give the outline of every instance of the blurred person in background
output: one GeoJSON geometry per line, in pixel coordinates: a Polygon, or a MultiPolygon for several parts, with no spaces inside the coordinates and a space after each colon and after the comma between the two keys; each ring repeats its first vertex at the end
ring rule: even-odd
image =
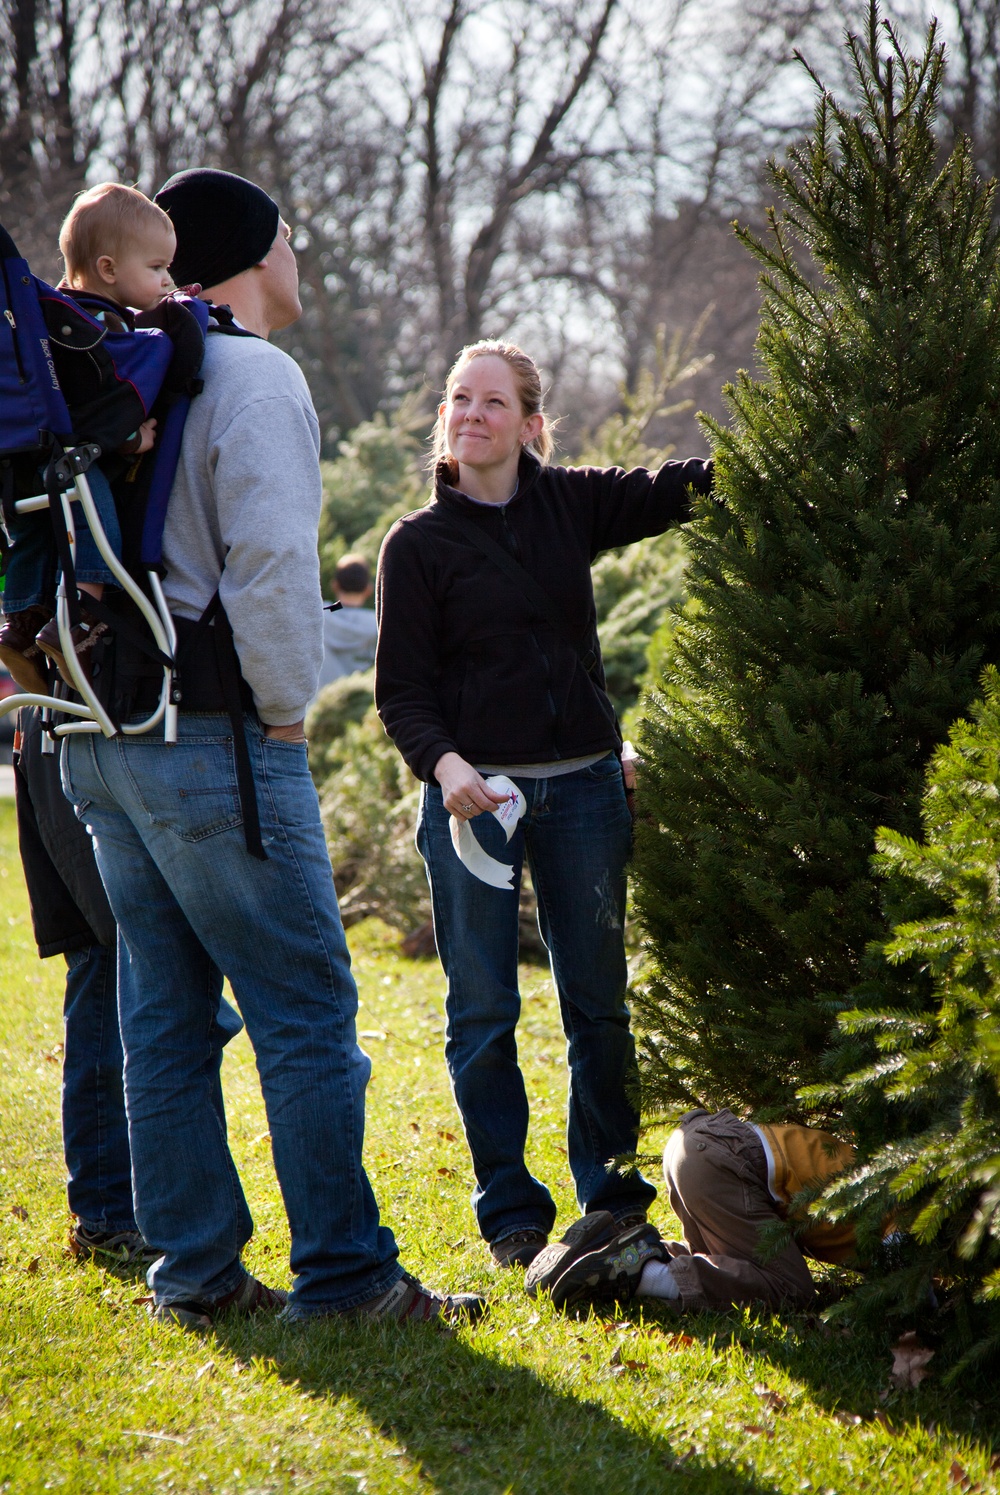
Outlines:
{"type": "Polygon", "coordinates": [[[343,676],[371,669],[375,661],[377,625],[374,609],[369,605],[373,591],[371,573],[363,556],[352,553],[343,557],[336,567],[333,593],[341,605],[337,610],[324,612],[324,656],[319,679],[319,689],[343,676]]]}
{"type": "Polygon", "coordinates": [[[69,1207],[75,1219],[69,1240],[73,1254],[140,1259],[146,1248],[133,1214],[130,1156],[123,1086],[123,1053],[118,1019],[115,945],[118,931],[95,862],[91,839],[61,792],[58,753],[44,754],[39,710],[21,708],[13,762],[19,845],[39,958],[64,955],[67,967],[64,1009],[62,1124],[69,1207]]]}
{"type": "MultiPolygon", "coordinates": [[[[25,707],[19,712],[14,757],[14,779],[19,845],[38,953],[42,960],[62,953],[66,962],[62,1095],[62,1126],[69,1209],[74,1218],[69,1247],[75,1256],[148,1264],[160,1254],[143,1238],[134,1218],[129,1141],[123,1079],[124,1061],[117,1002],[116,924],[96,864],[92,840],[61,791],[59,753],[43,753],[44,734],[38,709],[25,707]]],[[[235,1010],[222,998],[210,1031],[213,1100],[220,1117],[224,1115],[219,1074],[223,1047],[244,1025],[235,1010]]]]}

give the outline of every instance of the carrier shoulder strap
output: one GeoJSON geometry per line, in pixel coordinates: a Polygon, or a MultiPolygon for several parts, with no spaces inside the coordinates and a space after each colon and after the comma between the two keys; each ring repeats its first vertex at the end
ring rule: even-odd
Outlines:
{"type": "Polygon", "coordinates": [[[611,720],[617,741],[622,745],[622,735],[617,715],[610,700],[596,678],[599,656],[589,639],[589,633],[583,638],[574,633],[558,606],[537,580],[505,549],[471,520],[461,515],[451,513],[450,518],[476,547],[518,585],[531,603],[574,650],[598,698],[604,713],[611,720]]]}
{"type": "Polygon", "coordinates": [[[225,304],[219,305],[208,303],[212,320],[207,328],[208,332],[248,338],[258,338],[258,335],[243,327],[237,323],[231,308],[225,304]]]}
{"type": "Polygon", "coordinates": [[[182,671],[185,662],[206,640],[210,625],[226,711],[232,728],[238,796],[243,817],[246,849],[256,860],[265,861],[269,859],[262,843],[258,802],[246,731],[240,688],[241,673],[231,626],[217,589],[178,653],[178,667],[182,671]]]}

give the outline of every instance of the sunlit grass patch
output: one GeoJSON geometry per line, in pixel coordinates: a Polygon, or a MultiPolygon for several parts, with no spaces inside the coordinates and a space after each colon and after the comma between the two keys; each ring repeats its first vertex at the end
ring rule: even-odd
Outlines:
{"type": "MultiPolygon", "coordinates": [[[[889,1392],[887,1342],[869,1334],[827,1330],[817,1319],[738,1313],[684,1321],[656,1309],[569,1320],[523,1295],[518,1276],[495,1271],[468,1209],[472,1172],[441,1057],[443,1029],[442,978],[436,961],[405,961],[384,926],[363,924],[349,932],[362,1001],[358,1027],[375,1066],[368,1110],[367,1159],[384,1215],[397,1231],[405,1264],[433,1286],[487,1291],[494,1309],[485,1324],[453,1333],[334,1322],[303,1327],[230,1321],[203,1338],[148,1321],[140,1276],[71,1261],[64,1251],[68,1226],[58,1125],[63,964],[36,960],[18,866],[11,807],[0,807],[0,1256],[0,1488],[21,1495],[62,1487],[93,1495],[280,1492],[439,1492],[443,1495],[651,1495],[823,1491],[936,1492],[995,1481],[988,1471],[998,1406],[988,1387],[942,1397],[932,1375],[917,1392],[889,1392]]],[[[554,1189],[563,1226],[575,1216],[565,1151],[565,1049],[545,971],[525,967],[520,1049],[533,1109],[529,1166],[554,1189]]],[[[227,1050],[225,1078],[232,1143],[257,1224],[247,1263],[267,1281],[286,1286],[288,1238],[250,1046],[242,1035],[227,1050]]],[[[660,1203],[654,1217],[669,1235],[678,1229],[660,1203]]]]}

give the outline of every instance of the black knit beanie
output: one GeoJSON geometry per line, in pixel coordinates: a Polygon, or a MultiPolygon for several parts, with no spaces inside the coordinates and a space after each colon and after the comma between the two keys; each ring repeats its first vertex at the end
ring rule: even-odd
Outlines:
{"type": "Polygon", "coordinates": [[[179,172],[170,178],[153,198],[157,205],[170,215],[178,242],[170,273],[178,286],[199,282],[204,288],[214,287],[264,260],[279,231],[280,215],[277,204],[261,188],[235,174],[208,168],[195,168],[179,172]]]}

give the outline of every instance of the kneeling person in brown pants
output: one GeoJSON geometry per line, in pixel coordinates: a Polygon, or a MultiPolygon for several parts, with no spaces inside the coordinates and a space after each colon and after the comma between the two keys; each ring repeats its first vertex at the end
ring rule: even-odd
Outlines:
{"type": "Polygon", "coordinates": [[[635,1297],[660,1298],[682,1311],[723,1308],[754,1301],[771,1307],[803,1308],[813,1300],[815,1289],[804,1254],[823,1262],[842,1263],[852,1257],[856,1243],[851,1226],[816,1223],[762,1261],[760,1253],[761,1227],[788,1216],[788,1205],[799,1191],[844,1169],[853,1158],[853,1149],[826,1132],[798,1125],[756,1126],[739,1120],[731,1111],[694,1110],[683,1117],[664,1151],[664,1172],[672,1207],[682,1224],[684,1243],[665,1243],[648,1223],[616,1235],[595,1216],[585,1216],[563,1237],[564,1250],[556,1261],[557,1247],[550,1247],[544,1271],[529,1271],[528,1291],[549,1289],[557,1306],[604,1299],[622,1301],[635,1297]]]}

